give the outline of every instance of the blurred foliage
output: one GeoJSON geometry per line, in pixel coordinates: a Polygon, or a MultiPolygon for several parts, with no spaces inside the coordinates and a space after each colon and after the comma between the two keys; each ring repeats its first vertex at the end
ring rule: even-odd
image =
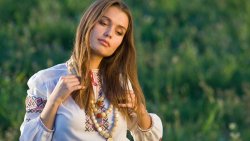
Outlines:
{"type": "MultiPolygon", "coordinates": [[[[158,114],[161,118],[164,125],[164,140],[179,141],[246,141],[250,139],[250,103],[250,60],[249,56],[250,48],[250,1],[242,0],[193,0],[189,1],[183,0],[126,0],[132,11],[135,22],[135,34],[138,58],[138,64],[139,78],[146,97],[148,110],[158,114]]],[[[45,0],[24,0],[20,1],[12,0],[0,0],[0,101],[0,140],[18,140],[19,134],[19,128],[25,112],[25,99],[27,87],[26,83],[29,77],[37,71],[65,61],[69,58],[72,49],[76,28],[83,12],[92,0],[60,0],[55,1],[45,0]]]]}

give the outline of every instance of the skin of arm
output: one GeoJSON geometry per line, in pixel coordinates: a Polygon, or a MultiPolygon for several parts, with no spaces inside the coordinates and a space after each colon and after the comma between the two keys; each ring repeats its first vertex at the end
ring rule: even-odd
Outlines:
{"type": "Polygon", "coordinates": [[[152,120],[144,105],[142,103],[140,107],[142,112],[140,117],[138,117],[138,124],[140,127],[141,128],[145,130],[150,128],[152,124],[152,120]]]}

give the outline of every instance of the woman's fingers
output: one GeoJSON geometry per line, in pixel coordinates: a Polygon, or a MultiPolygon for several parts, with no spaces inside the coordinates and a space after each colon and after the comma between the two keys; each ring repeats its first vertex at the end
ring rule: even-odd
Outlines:
{"type": "Polygon", "coordinates": [[[64,76],[60,78],[60,82],[61,81],[65,83],[70,82],[68,83],[78,81],[80,84],[80,78],[78,76],[74,75],[69,75],[71,76],[64,76]]]}
{"type": "Polygon", "coordinates": [[[81,85],[76,85],[72,87],[72,91],[83,89],[87,88],[86,87],[81,85]]]}
{"type": "Polygon", "coordinates": [[[75,75],[67,75],[69,76],[65,76],[61,77],[59,81],[64,84],[67,85],[74,86],[75,85],[79,85],[81,83],[79,77],[78,77],[75,75]]]}
{"type": "Polygon", "coordinates": [[[70,78],[79,78],[79,76],[75,75],[65,75],[67,76],[63,76],[61,77],[70,78]]]}
{"type": "Polygon", "coordinates": [[[80,82],[78,81],[70,81],[69,80],[68,85],[72,87],[73,86],[80,85],[80,82]]]}
{"type": "Polygon", "coordinates": [[[124,108],[128,108],[129,112],[130,113],[135,112],[137,110],[136,101],[136,97],[134,93],[132,92],[134,91],[131,91],[127,94],[126,99],[127,97],[126,103],[122,103],[118,104],[119,107],[124,108]]]}
{"type": "Polygon", "coordinates": [[[68,86],[66,86],[70,93],[76,90],[83,89],[85,89],[85,86],[82,86],[79,81],[70,81],[72,82],[68,82],[66,85],[68,86]]]}
{"type": "Polygon", "coordinates": [[[133,101],[131,102],[135,101],[135,94],[132,92],[131,92],[127,94],[127,100],[129,101],[133,101]]]}
{"type": "Polygon", "coordinates": [[[130,103],[128,104],[132,106],[132,109],[136,104],[136,98],[134,93],[128,93],[127,96],[127,102],[130,103]]]}
{"type": "Polygon", "coordinates": [[[127,103],[125,104],[117,104],[121,107],[126,108],[133,108],[134,107],[132,103],[127,103]]]}
{"type": "Polygon", "coordinates": [[[80,80],[78,76],[74,75],[69,75],[65,76],[62,76],[59,80],[55,88],[52,93],[53,100],[57,100],[64,101],[72,92],[76,90],[85,89],[85,86],[82,86],[80,80]]]}

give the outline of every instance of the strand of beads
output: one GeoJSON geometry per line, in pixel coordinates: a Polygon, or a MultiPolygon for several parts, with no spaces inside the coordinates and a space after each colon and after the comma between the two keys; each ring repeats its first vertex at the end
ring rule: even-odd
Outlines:
{"type": "Polygon", "coordinates": [[[107,140],[112,141],[112,136],[114,132],[116,127],[117,127],[118,117],[118,109],[116,108],[114,108],[114,121],[113,128],[109,131],[111,132],[105,131],[103,130],[97,120],[94,114],[93,108],[91,111],[90,116],[91,114],[91,119],[93,122],[95,127],[100,135],[107,139],[107,140]]]}
{"type": "Polygon", "coordinates": [[[99,112],[97,108],[97,105],[99,107],[103,106],[104,102],[104,97],[101,97],[101,98],[97,100],[96,104],[95,105],[94,100],[91,100],[91,107],[93,111],[97,118],[103,118],[107,116],[108,114],[112,112],[113,106],[111,103],[109,107],[106,111],[99,112]]]}
{"type": "MultiPolygon", "coordinates": [[[[96,104],[94,99],[90,101],[91,107],[90,114],[92,122],[93,122],[96,129],[100,135],[109,141],[113,141],[112,136],[114,132],[116,127],[117,127],[118,117],[118,109],[114,108],[114,116],[113,127],[110,128],[110,131],[106,130],[103,130],[106,128],[101,128],[105,125],[101,125],[98,123],[98,119],[105,118],[111,113],[113,109],[113,105],[111,104],[110,104],[108,109],[105,110],[101,108],[104,107],[104,95],[102,95],[102,90],[99,90],[99,95],[100,97],[98,98],[96,104]]],[[[98,84],[100,84],[98,78],[95,77],[95,73],[94,71],[90,71],[91,80],[93,87],[94,88],[98,89],[98,84]]]]}

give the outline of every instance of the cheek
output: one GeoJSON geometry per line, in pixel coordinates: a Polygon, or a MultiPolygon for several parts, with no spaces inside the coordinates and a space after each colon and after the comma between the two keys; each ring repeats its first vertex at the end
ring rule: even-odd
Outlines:
{"type": "Polygon", "coordinates": [[[96,35],[96,31],[94,27],[90,32],[90,38],[93,39],[96,35]]]}
{"type": "Polygon", "coordinates": [[[116,39],[114,44],[116,49],[120,46],[123,40],[123,37],[121,38],[122,37],[116,39]]]}
{"type": "Polygon", "coordinates": [[[95,40],[93,39],[95,39],[95,35],[96,35],[94,30],[92,30],[89,35],[89,41],[91,48],[95,40]]]}

